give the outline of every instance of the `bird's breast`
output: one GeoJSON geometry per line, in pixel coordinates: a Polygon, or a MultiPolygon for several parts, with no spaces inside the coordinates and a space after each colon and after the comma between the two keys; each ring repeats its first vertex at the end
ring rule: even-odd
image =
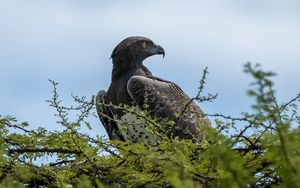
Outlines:
{"type": "Polygon", "coordinates": [[[147,120],[139,107],[135,106],[136,107],[129,107],[131,108],[127,110],[131,112],[126,112],[125,114],[121,116],[117,124],[118,127],[120,131],[120,133],[124,138],[127,141],[135,143],[140,142],[147,144],[153,145],[157,144],[158,140],[151,130],[151,122],[147,121],[147,120]]]}

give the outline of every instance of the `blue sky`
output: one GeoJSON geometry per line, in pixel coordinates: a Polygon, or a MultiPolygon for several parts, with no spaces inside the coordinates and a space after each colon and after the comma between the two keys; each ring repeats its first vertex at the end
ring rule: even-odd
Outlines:
{"type": "MultiPolygon", "coordinates": [[[[135,35],[147,36],[165,48],[166,56],[163,60],[161,56],[151,57],[145,61],[145,65],[157,76],[176,82],[191,96],[195,95],[200,77],[203,69],[208,65],[209,73],[206,92],[219,93],[218,99],[213,103],[205,103],[200,106],[207,112],[212,113],[237,114],[243,111],[249,111],[251,101],[246,96],[246,90],[251,79],[243,73],[243,64],[249,61],[262,64],[263,68],[278,73],[275,87],[279,101],[283,102],[288,100],[300,91],[299,81],[300,77],[300,1],[255,0],[249,1],[236,0],[226,1],[160,1],[156,0],[148,1],[85,1],[73,0],[33,1],[10,0],[0,2],[0,89],[0,115],[14,115],[22,121],[29,121],[34,127],[43,126],[51,130],[60,129],[55,123],[54,112],[44,100],[51,98],[51,86],[47,79],[52,79],[60,83],[59,92],[65,104],[72,104],[71,93],[89,97],[96,94],[99,89],[107,88],[110,83],[110,76],[112,65],[109,58],[112,50],[121,40],[128,36],[135,35]]],[[[91,118],[93,133],[101,135],[105,134],[97,118],[91,118]]]]}

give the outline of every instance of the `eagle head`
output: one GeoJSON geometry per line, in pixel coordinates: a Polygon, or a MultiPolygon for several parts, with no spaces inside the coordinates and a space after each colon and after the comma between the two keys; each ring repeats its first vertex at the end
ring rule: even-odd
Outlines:
{"type": "Polygon", "coordinates": [[[137,62],[141,62],[148,57],[154,55],[158,54],[162,54],[164,58],[165,52],[163,48],[159,45],[155,44],[153,41],[148,38],[140,36],[132,36],[125,39],[118,44],[114,49],[112,53],[111,57],[113,60],[136,60],[137,62]]]}

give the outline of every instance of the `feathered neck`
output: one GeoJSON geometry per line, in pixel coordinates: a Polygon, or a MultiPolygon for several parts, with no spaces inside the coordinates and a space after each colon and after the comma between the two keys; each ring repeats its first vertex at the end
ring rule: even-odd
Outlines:
{"type": "Polygon", "coordinates": [[[117,80],[123,76],[127,76],[128,78],[128,79],[133,75],[152,75],[148,68],[143,65],[143,61],[142,60],[134,59],[119,59],[121,58],[115,59],[114,57],[113,61],[112,80],[113,81],[117,80]]]}

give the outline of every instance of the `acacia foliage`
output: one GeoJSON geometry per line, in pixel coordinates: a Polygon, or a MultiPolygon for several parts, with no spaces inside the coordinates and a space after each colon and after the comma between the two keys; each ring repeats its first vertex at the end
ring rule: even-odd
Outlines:
{"type": "MultiPolygon", "coordinates": [[[[256,100],[252,107],[254,112],[242,113],[239,118],[223,114],[207,114],[212,118],[216,118],[212,128],[206,128],[202,130],[206,136],[206,140],[201,143],[194,143],[188,140],[182,140],[162,135],[161,143],[156,146],[151,146],[140,143],[129,143],[117,141],[109,141],[102,136],[91,137],[81,131],[82,126],[93,127],[86,121],[87,117],[94,115],[94,97],[89,100],[84,97],[73,96],[76,106],[66,107],[62,105],[57,90],[57,82],[51,81],[54,87],[52,99],[48,101],[50,105],[55,108],[59,123],[62,127],[61,131],[49,131],[42,127],[33,130],[27,122],[18,122],[16,118],[9,116],[0,116],[0,187],[101,187],[300,187],[300,137],[298,105],[300,101],[300,93],[292,99],[280,105],[276,99],[271,78],[275,74],[261,70],[260,66],[247,63],[244,70],[254,78],[248,91],[248,95],[256,100]],[[72,110],[78,113],[76,120],[70,121],[69,114],[72,110]],[[43,163],[38,162],[42,157],[43,163]],[[53,162],[44,162],[48,159],[53,162]]],[[[202,96],[207,73],[205,69],[199,88],[199,93],[193,99],[201,102],[213,99],[214,95],[202,96]]],[[[144,112],[139,116],[157,123],[144,112]]]]}

